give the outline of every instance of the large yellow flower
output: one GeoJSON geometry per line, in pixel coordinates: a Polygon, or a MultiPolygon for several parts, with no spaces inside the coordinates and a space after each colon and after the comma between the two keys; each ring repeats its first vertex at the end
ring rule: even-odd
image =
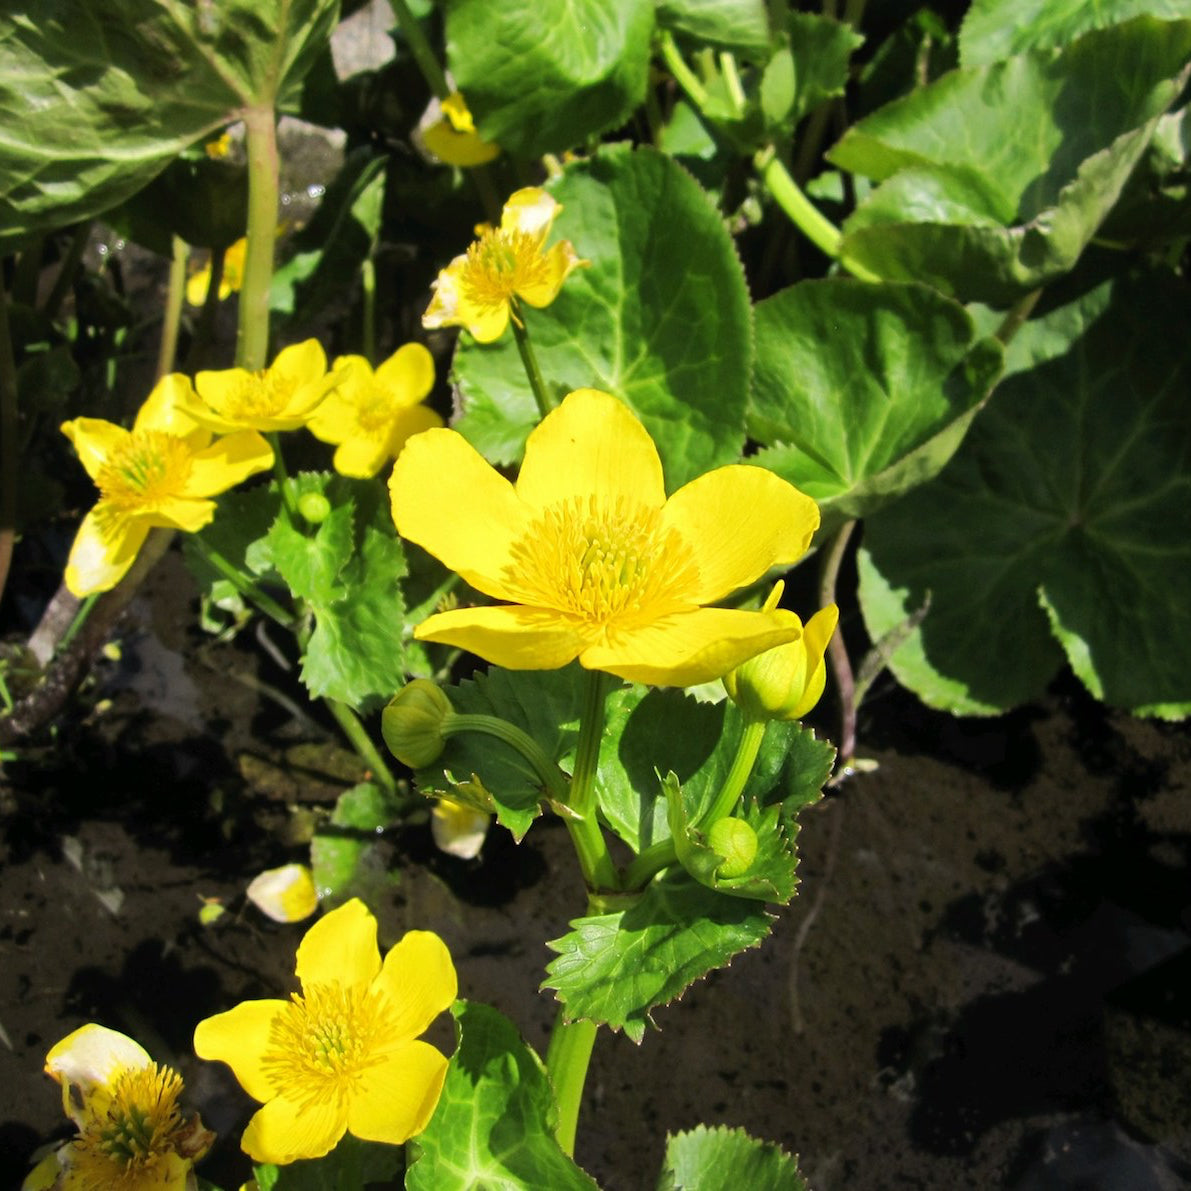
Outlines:
{"type": "Polygon", "coordinates": [[[375,919],[357,898],[325,916],[308,931],[298,950],[296,968],[302,991],[288,1000],[251,1000],[198,1024],[193,1041],[199,1057],[227,1062],[248,1094],[264,1103],[250,1121],[241,1139],[242,1148],[256,1161],[283,1164],[328,1153],[347,1132],[366,1140],[399,1144],[424,1129],[436,1107],[446,1072],[447,1058],[418,1037],[456,997],[457,979],[448,951],[437,934],[411,930],[380,960],[375,919]]]}
{"type": "Polygon", "coordinates": [[[723,466],[688,483],[666,499],[660,458],[646,429],[618,399],[595,389],[573,391],[530,434],[517,484],[506,481],[454,430],[431,430],[408,441],[389,480],[394,520],[400,533],[429,551],[478,590],[509,603],[434,614],[415,630],[417,638],[457,645],[509,669],[551,669],[577,658],[584,667],[651,684],[689,686],[715,679],[764,649],[799,638],[801,627],[775,612],[704,608],[776,566],[791,564],[805,552],[820,519],[815,502],[768,470],[744,465],[723,466]]]}
{"type": "Polygon", "coordinates": [[[81,417],[64,423],[60,429],[71,439],[86,470],[100,490],[100,499],[83,521],[73,545],[64,575],[68,588],[78,597],[112,589],[128,571],[151,528],[172,528],[194,533],[210,522],[217,506],[211,498],[272,464],[272,449],[258,433],[238,432],[212,442],[211,431],[198,425],[186,414],[194,399],[189,379],[173,373],[159,381],[139,411],[131,431],[104,420],[81,417]]]}
{"type": "Polygon", "coordinates": [[[562,208],[548,193],[536,187],[517,190],[504,205],[500,227],[478,226],[478,240],[440,272],[434,286],[434,296],[422,320],[427,329],[455,325],[463,326],[481,343],[493,342],[505,333],[513,301],[519,299],[538,309],[553,302],[570,271],[589,262],[579,259],[569,241],[561,241],[548,250],[544,247],[554,220],[562,208]]]}
{"type": "Polygon", "coordinates": [[[336,375],[328,373],[325,352],[317,340],[311,339],[282,349],[270,367],[257,371],[235,368],[216,371],[200,371],[195,378],[196,401],[187,410],[195,420],[217,432],[224,433],[244,429],[263,431],[293,430],[303,425],[336,382],[336,375]]]}
{"type": "Polygon", "coordinates": [[[485,164],[495,159],[501,152],[499,145],[484,140],[476,130],[471,113],[461,93],[456,90],[440,103],[440,116],[423,129],[422,138],[425,147],[445,164],[461,167],[473,167],[485,164]]]}
{"type": "Polygon", "coordinates": [[[442,417],[421,403],[434,384],[434,362],[428,350],[420,344],[410,343],[400,348],[374,371],[364,356],[338,357],[333,368],[337,384],[306,422],[309,430],[321,441],[339,445],[334,456],[334,468],[344,476],[372,478],[386,462],[396,457],[410,435],[442,425],[442,417]]]}
{"type": "Polygon", "coordinates": [[[46,1070],[62,1087],[64,1109],[79,1129],[76,1138],[60,1147],[31,1177],[47,1174],[52,1163],[58,1169],[51,1185],[64,1191],[93,1191],[98,1188],[119,1188],[123,1191],[187,1191],[195,1185],[191,1165],[206,1152],[214,1138],[195,1115],[184,1117],[178,1103],[183,1081],[171,1068],[158,1066],[136,1041],[108,1028],[91,1024],[81,1027],[51,1049],[46,1059],[46,1070]]]}

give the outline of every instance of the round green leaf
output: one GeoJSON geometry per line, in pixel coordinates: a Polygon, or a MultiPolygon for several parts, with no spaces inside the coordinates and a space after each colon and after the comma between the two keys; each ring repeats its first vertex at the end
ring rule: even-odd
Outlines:
{"type": "Polygon", "coordinates": [[[446,14],[447,60],[455,82],[466,98],[482,137],[527,158],[571,148],[623,122],[645,96],[654,13],[650,0],[454,0],[446,14]]]}
{"type": "Polygon", "coordinates": [[[997,713],[1038,695],[1066,657],[1095,695],[1136,712],[1177,716],[1191,713],[1191,611],[1184,596],[1191,567],[1191,426],[1185,410],[1191,367],[1185,349],[1186,287],[1157,276],[1101,288],[1023,328],[1009,350],[1010,373],[952,461],[937,479],[867,521],[860,561],[860,599],[870,634],[879,638],[930,599],[928,613],[890,663],[896,676],[932,705],[963,713],[997,713]]]}
{"type": "MultiPolygon", "coordinates": [[[[657,444],[671,489],[714,466],[738,459],[744,442],[744,412],[751,362],[751,314],[743,272],[724,222],[700,186],[676,162],[653,150],[614,145],[569,168],[550,189],[564,207],[555,224],[554,237],[570,239],[591,265],[569,276],[555,303],[543,310],[526,310],[525,321],[548,389],[557,400],[573,389],[595,387],[618,395],[640,417],[657,444]]],[[[456,427],[493,463],[517,462],[538,414],[511,332],[493,345],[478,345],[463,333],[456,352],[454,370],[464,412],[456,427]]]]}
{"type": "Polygon", "coordinates": [[[962,307],[923,285],[869,284],[841,279],[801,282],[759,303],[756,308],[757,357],[747,421],[748,435],[768,448],[752,461],[773,469],[818,501],[827,529],[844,518],[864,516],[886,501],[935,476],[958,446],[975,411],[1000,372],[1002,350],[994,340],[978,339],[971,318],[962,307]]]}

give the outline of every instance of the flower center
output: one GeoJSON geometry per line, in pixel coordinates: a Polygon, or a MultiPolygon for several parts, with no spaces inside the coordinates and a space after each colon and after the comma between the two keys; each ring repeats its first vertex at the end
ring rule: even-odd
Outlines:
{"type": "Polygon", "coordinates": [[[396,403],[389,392],[377,385],[373,384],[365,389],[356,400],[354,407],[355,418],[359,428],[367,434],[374,435],[387,430],[394,420],[396,409],[396,403]]]}
{"type": "Polygon", "coordinates": [[[206,398],[218,414],[232,422],[248,422],[254,419],[271,417],[284,413],[291,403],[296,387],[295,379],[278,375],[269,369],[251,372],[241,370],[237,383],[220,392],[216,398],[206,398]]]}
{"type": "Polygon", "coordinates": [[[135,1186],[173,1152],[177,1152],[185,1127],[177,1101],[182,1088],[181,1077],[170,1068],[150,1064],[144,1067],[125,1071],[115,1080],[106,1109],[85,1124],[80,1135],[72,1144],[72,1185],[83,1191],[96,1191],[122,1185],[135,1186]]]}
{"type": "Polygon", "coordinates": [[[545,510],[512,550],[515,562],[507,569],[510,583],[525,593],[524,603],[552,608],[597,626],[653,620],[694,603],[683,596],[698,576],[692,551],[675,531],[662,528],[659,512],[620,497],[611,502],[593,497],[573,497],[545,510]]]}
{"type": "Polygon", "coordinates": [[[385,999],[365,989],[333,984],[308,986],[303,994],[295,994],[271,1024],[268,1046],[261,1063],[277,1092],[300,1101],[303,1106],[345,1099],[363,1071],[383,1060],[385,1048],[396,1024],[392,1008],[385,999]]]}
{"type": "Polygon", "coordinates": [[[547,258],[541,253],[541,237],[523,231],[489,228],[468,249],[466,261],[460,274],[461,289],[468,300],[478,307],[495,307],[505,304],[518,292],[548,279],[547,258]]]}
{"type": "Polygon", "coordinates": [[[124,512],[139,511],[178,494],[189,477],[193,455],[188,445],[182,438],[160,431],[137,431],[99,470],[96,482],[103,498],[114,508],[124,512]]]}

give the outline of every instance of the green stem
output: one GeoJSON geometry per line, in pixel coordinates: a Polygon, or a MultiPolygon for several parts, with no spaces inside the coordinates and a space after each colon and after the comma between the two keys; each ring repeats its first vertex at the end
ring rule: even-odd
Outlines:
{"type": "Polygon", "coordinates": [[[708,809],[700,817],[696,826],[705,827],[730,814],[735,807],[753,770],[766,727],[766,720],[749,720],[746,725],[731,768],[720,790],[708,809]]]}
{"type": "Polygon", "coordinates": [[[730,52],[725,51],[720,53],[720,67],[722,76],[732,103],[734,115],[738,118],[744,115],[747,101],[734,55],[730,52]]]}
{"type": "Polygon", "coordinates": [[[374,261],[370,257],[365,259],[361,267],[362,293],[362,342],[363,354],[370,364],[376,366],[376,323],[375,319],[376,275],[374,261]]]}
{"type": "Polygon", "coordinates": [[[44,305],[43,312],[48,319],[54,319],[62,302],[72,286],[75,276],[89,240],[92,225],[90,221],[84,221],[76,226],[69,246],[63,258],[53,286],[44,305]]]}
{"type": "Polygon", "coordinates": [[[522,729],[500,717],[482,714],[451,714],[444,722],[441,730],[444,738],[461,733],[472,732],[490,736],[501,741],[520,753],[530,764],[546,789],[551,800],[561,805],[568,802],[570,790],[564,774],[542,749],[539,744],[522,729]]]}
{"type": "Polygon", "coordinates": [[[280,626],[292,632],[295,624],[295,614],[285,609],[223,555],[215,549],[199,534],[195,534],[190,539],[197,551],[210,566],[231,583],[239,592],[261,612],[280,626]]]}
{"type": "Polygon", "coordinates": [[[0,283],[0,597],[5,588],[14,548],[18,483],[18,397],[16,371],[8,314],[8,296],[0,283]]]}
{"type": "Polygon", "coordinates": [[[269,343],[269,294],[272,277],[278,217],[279,189],[279,163],[276,136],[276,117],[272,106],[247,108],[244,115],[245,122],[249,188],[246,256],[239,302],[236,366],[252,371],[262,370],[266,365],[269,343]]]}
{"type": "Polygon", "coordinates": [[[530,342],[527,329],[521,319],[521,313],[516,299],[512,299],[511,319],[515,341],[541,416],[544,418],[555,405],[549,397],[530,342]]]}
{"type": "Polygon", "coordinates": [[[565,820],[589,891],[620,889],[620,878],[607,848],[607,842],[599,825],[595,793],[595,780],[604,726],[606,697],[608,690],[607,676],[597,670],[587,671],[585,698],[576,750],[575,767],[570,786],[569,807],[576,817],[567,816],[565,820]]]}
{"type": "Polygon", "coordinates": [[[548,1073],[554,1090],[558,1113],[556,1140],[568,1157],[573,1156],[578,1119],[585,1082],[597,1031],[596,1023],[586,1019],[567,1022],[561,1008],[554,1025],[548,1047],[546,1061],[548,1073]]]}
{"type": "Polygon", "coordinates": [[[180,236],[174,235],[172,239],[172,253],[156,374],[159,380],[174,370],[186,285],[186,270],[190,248],[180,236]]]}
{"type": "Polygon", "coordinates": [[[659,872],[677,863],[677,852],[672,838],[668,838],[648,847],[631,862],[625,871],[622,883],[626,890],[641,890],[659,872]]]}
{"type": "Polygon", "coordinates": [[[1003,346],[1007,346],[1028,319],[1041,295],[1042,289],[1040,287],[1028,293],[1010,308],[994,336],[1003,346]]]}
{"type": "Polygon", "coordinates": [[[283,503],[292,525],[300,531],[304,523],[298,508],[297,498],[290,483],[289,475],[284,461],[279,432],[275,431],[268,431],[265,436],[273,449],[273,470],[279,486],[283,503]]]}
{"type": "Polygon", "coordinates": [[[398,784],[394,775],[356,714],[349,706],[329,697],[324,697],[323,701],[356,752],[365,762],[375,778],[389,795],[394,795],[398,790],[398,784]]]}
{"type": "Polygon", "coordinates": [[[707,92],[702,83],[687,64],[669,32],[664,32],[659,39],[659,48],[668,69],[688,97],[702,112],[705,108],[708,97],[707,92]]]}
{"type": "Polygon", "coordinates": [[[86,622],[99,597],[99,593],[93,593],[83,599],[69,625],[56,646],[56,651],[65,651],[86,622]]]}
{"type": "MultiPolygon", "coordinates": [[[[842,633],[838,628],[828,643],[827,652],[835,682],[840,706],[839,771],[843,772],[851,763],[855,748],[856,724],[858,701],[853,670],[842,633]]],[[[837,602],[836,593],[839,570],[849,542],[857,523],[855,518],[844,522],[832,537],[823,557],[819,591],[821,607],[837,602]]]]}
{"type": "Polygon", "coordinates": [[[447,99],[451,92],[450,87],[442,68],[421,27],[404,0],[389,0],[403,36],[418,68],[431,90],[439,100],[447,99]]]}
{"type": "Polygon", "coordinates": [[[754,159],[754,164],[762,181],[774,199],[795,225],[818,247],[829,257],[837,258],[842,237],[838,229],[811,204],[775,152],[770,148],[758,152],[754,159]]]}

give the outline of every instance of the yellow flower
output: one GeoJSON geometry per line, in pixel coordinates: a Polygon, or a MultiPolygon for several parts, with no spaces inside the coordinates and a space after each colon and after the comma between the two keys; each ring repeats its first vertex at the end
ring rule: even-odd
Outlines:
{"type": "Polygon", "coordinates": [[[332,370],[337,379],[335,386],[306,422],[309,429],[319,440],[338,445],[334,458],[334,468],[343,475],[361,478],[374,477],[384,464],[397,456],[410,435],[443,424],[438,414],[421,404],[434,383],[434,362],[428,350],[420,344],[412,343],[403,346],[374,371],[366,359],[360,356],[339,357],[332,370]]]}
{"type": "Polygon", "coordinates": [[[195,378],[196,401],[186,410],[199,423],[221,433],[244,429],[267,431],[293,430],[303,425],[338,380],[334,374],[328,374],[324,350],[317,340],[312,339],[282,349],[270,367],[257,371],[235,368],[217,371],[200,371],[195,378]]]}
{"type": "Polygon", "coordinates": [[[139,1044],[119,1032],[88,1023],[50,1049],[45,1070],[62,1085],[64,1108],[78,1128],[78,1136],[57,1150],[58,1175],[54,1186],[64,1191],[92,1191],[99,1188],[119,1188],[123,1191],[181,1191],[194,1185],[191,1165],[205,1154],[214,1138],[195,1115],[184,1117],[178,1103],[183,1081],[173,1069],[156,1065],[139,1044]]]}
{"type": "Polygon", "coordinates": [[[804,553],[820,520],[815,502],[768,470],[741,464],[719,468],[685,485],[667,499],[659,455],[645,428],[619,399],[589,388],[573,392],[530,433],[516,486],[499,475],[457,432],[433,429],[410,440],[395,465],[390,482],[393,517],[400,534],[425,548],[477,589],[508,604],[448,611],[432,616],[414,631],[419,639],[453,644],[509,669],[552,669],[578,658],[583,666],[647,684],[689,686],[716,679],[751,656],[800,636],[801,628],[773,611],[745,611],[702,607],[761,577],[771,567],[791,564],[804,553]]]}
{"type": "MultiPolygon", "coordinates": [[[[247,244],[247,239],[242,237],[226,248],[223,255],[223,267],[218,292],[218,300],[223,301],[234,292],[239,292],[242,286],[247,244]]],[[[212,273],[212,261],[210,260],[187,279],[186,292],[187,301],[192,305],[201,306],[205,303],[212,273]]]]}
{"type": "MultiPolygon", "coordinates": [[[[833,604],[819,610],[805,625],[799,638],[753,657],[725,676],[723,682],[728,694],[752,720],[799,720],[814,707],[823,694],[826,676],[825,651],[838,621],[838,607],[833,604]]],[[[775,608],[782,595],[783,585],[780,581],[774,588],[764,606],[793,625],[802,625],[795,613],[775,608]]]]}
{"type": "Polygon", "coordinates": [[[452,166],[471,167],[486,164],[500,155],[500,147],[483,139],[476,131],[472,116],[461,93],[456,91],[441,102],[441,115],[424,129],[422,136],[425,147],[441,161],[452,166]]]}
{"type": "Polygon", "coordinates": [[[436,1107],[446,1072],[447,1058],[417,1037],[456,998],[457,980],[448,951],[437,934],[411,930],[380,960],[375,919],[357,898],[325,916],[308,931],[297,952],[296,968],[302,991],[289,999],[248,1001],[198,1024],[193,1041],[199,1057],[227,1062],[248,1094],[263,1103],[242,1135],[241,1146],[255,1161],[282,1164],[328,1154],[347,1131],[364,1140],[400,1144],[425,1128],[436,1107]]]}
{"type": "Polygon", "coordinates": [[[289,923],[298,922],[310,917],[318,908],[319,900],[311,870],[298,862],[261,872],[249,884],[245,896],[267,916],[276,922],[289,923]]]}
{"type": "Polygon", "coordinates": [[[186,413],[194,399],[189,379],[174,373],[160,380],[139,411],[131,431],[104,420],[78,417],[60,428],[70,438],[86,470],[99,488],[100,498],[79,528],[65,571],[67,588],[80,597],[112,589],[127,572],[151,528],[160,527],[195,532],[210,522],[217,506],[211,498],[272,464],[272,450],[259,434],[244,431],[213,441],[211,431],[196,424],[186,413]]]}
{"type": "Polygon", "coordinates": [[[553,303],[566,277],[574,268],[591,263],[578,258],[569,240],[544,249],[553,221],[562,208],[548,193],[535,187],[516,191],[504,206],[499,229],[484,224],[477,228],[478,240],[440,272],[434,286],[434,297],[422,319],[425,328],[462,325],[481,343],[493,342],[504,333],[515,298],[539,308],[553,303]]]}

